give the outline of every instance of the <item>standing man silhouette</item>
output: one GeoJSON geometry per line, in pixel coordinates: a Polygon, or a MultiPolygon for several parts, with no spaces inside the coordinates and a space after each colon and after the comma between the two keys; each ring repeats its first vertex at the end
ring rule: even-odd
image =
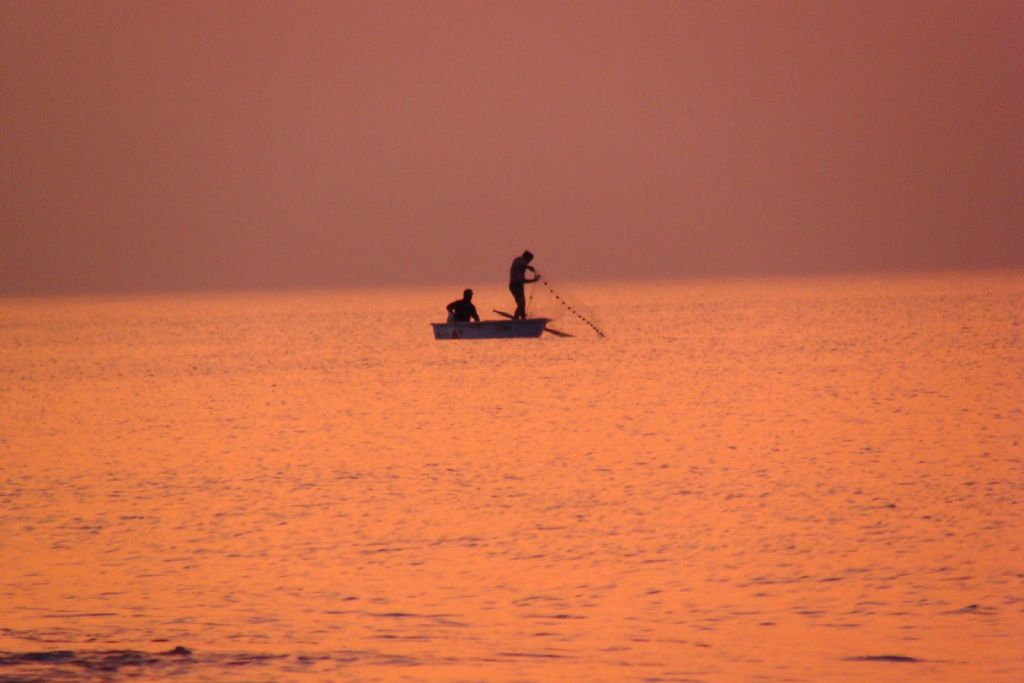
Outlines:
{"type": "Polygon", "coordinates": [[[541,277],[530,264],[534,255],[528,250],[514,260],[511,265],[509,287],[517,305],[512,319],[526,319],[525,284],[538,281],[541,277]],[[526,271],[531,271],[536,275],[531,279],[526,277],[526,271]]]}

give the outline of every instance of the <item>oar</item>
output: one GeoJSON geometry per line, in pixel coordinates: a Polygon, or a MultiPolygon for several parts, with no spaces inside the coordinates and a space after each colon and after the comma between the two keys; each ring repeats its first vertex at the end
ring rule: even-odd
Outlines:
{"type": "Polygon", "coordinates": [[[557,330],[552,328],[546,325],[543,331],[554,335],[560,337],[573,337],[574,335],[557,330]]]}
{"type": "MultiPolygon", "coordinates": [[[[560,337],[573,337],[574,335],[557,330],[550,327],[546,325],[544,328],[544,331],[560,337]]],[[[492,311],[504,317],[511,319],[515,319],[515,316],[509,313],[495,309],[492,309],[492,311]]]]}

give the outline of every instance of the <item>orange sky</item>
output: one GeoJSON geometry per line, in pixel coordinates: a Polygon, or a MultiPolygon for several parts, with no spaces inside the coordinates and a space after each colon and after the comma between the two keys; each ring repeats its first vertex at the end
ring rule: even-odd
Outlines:
{"type": "Polygon", "coordinates": [[[1024,6],[1016,2],[515,2],[294,2],[42,3],[16,0],[0,4],[0,210],[0,293],[263,287],[416,282],[501,283],[513,255],[529,246],[551,278],[643,277],[1024,265],[1024,6]]]}

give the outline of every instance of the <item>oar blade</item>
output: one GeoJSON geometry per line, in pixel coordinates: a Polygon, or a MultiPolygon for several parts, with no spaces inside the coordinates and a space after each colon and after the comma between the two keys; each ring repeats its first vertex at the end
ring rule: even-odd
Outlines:
{"type": "Polygon", "coordinates": [[[552,328],[548,326],[545,326],[544,331],[545,332],[552,334],[559,337],[573,337],[574,335],[557,330],[552,328]]]}

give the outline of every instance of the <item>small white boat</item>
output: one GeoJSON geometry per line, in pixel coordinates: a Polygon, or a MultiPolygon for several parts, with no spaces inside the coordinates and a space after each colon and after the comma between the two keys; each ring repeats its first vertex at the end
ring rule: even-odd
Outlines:
{"type": "Polygon", "coordinates": [[[550,319],[546,318],[530,318],[523,320],[486,320],[478,322],[462,322],[432,323],[435,339],[441,340],[454,339],[488,339],[511,338],[535,338],[541,335],[550,319]]]}

